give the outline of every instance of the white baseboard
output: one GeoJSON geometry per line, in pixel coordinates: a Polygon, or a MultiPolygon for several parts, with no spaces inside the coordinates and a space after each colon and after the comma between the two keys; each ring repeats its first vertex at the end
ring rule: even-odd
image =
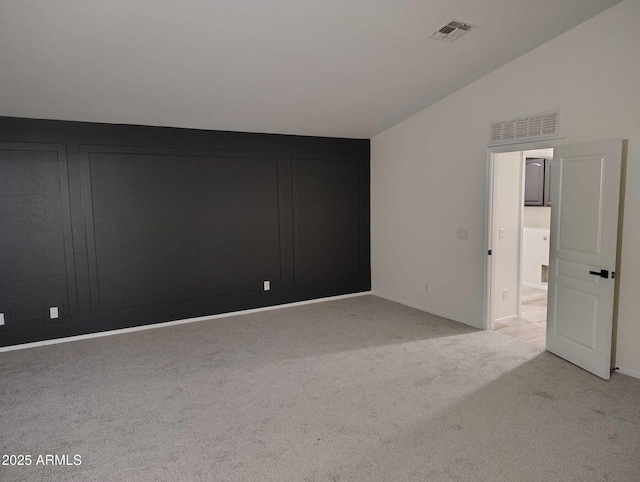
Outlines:
{"type": "Polygon", "coordinates": [[[546,290],[548,291],[548,284],[541,283],[541,284],[526,282],[523,281],[521,284],[523,285],[521,286],[539,289],[546,290]]]}
{"type": "MultiPolygon", "coordinates": [[[[428,313],[462,323],[472,327],[482,329],[469,321],[447,314],[435,311],[423,306],[394,297],[385,295],[374,291],[361,292],[303,301],[233,312],[172,321],[95,333],[54,339],[4,347],[0,347],[0,353],[57,344],[84,340],[128,333],[202,321],[213,320],[279,309],[362,296],[372,295],[405,305],[428,313]]],[[[622,374],[640,379],[640,372],[620,367],[616,370],[622,374]]]]}
{"type": "Polygon", "coordinates": [[[500,318],[494,320],[494,324],[496,322],[498,322],[513,320],[518,319],[518,315],[517,314],[515,315],[511,315],[500,318]]]}
{"type": "Polygon", "coordinates": [[[617,372],[625,375],[640,379],[640,372],[633,370],[627,369],[623,367],[618,367],[618,368],[617,372]]]}
{"type": "MultiPolygon", "coordinates": [[[[414,303],[406,301],[396,297],[390,296],[374,291],[369,294],[408,306],[440,317],[449,319],[463,324],[468,325],[474,328],[482,329],[482,327],[467,320],[448,314],[440,312],[435,311],[427,307],[414,303]]],[[[480,324],[482,324],[482,320],[480,320],[480,324]]]]}
{"type": "Polygon", "coordinates": [[[206,321],[261,312],[285,308],[343,299],[362,296],[371,295],[371,291],[361,292],[290,303],[245,310],[226,313],[158,323],[108,331],[67,337],[15,345],[4,347],[0,347],[0,353],[5,352],[70,342],[116,335],[177,325],[202,321],[206,321]]]}

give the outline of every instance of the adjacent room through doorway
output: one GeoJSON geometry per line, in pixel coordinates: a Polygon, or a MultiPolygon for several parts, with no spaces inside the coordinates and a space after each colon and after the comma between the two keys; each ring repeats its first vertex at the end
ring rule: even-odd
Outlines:
{"type": "Polygon", "coordinates": [[[492,243],[491,319],[494,329],[508,335],[542,347],[545,346],[547,314],[547,294],[551,208],[550,191],[551,169],[553,162],[553,148],[497,153],[493,157],[492,227],[491,231],[492,243]]]}

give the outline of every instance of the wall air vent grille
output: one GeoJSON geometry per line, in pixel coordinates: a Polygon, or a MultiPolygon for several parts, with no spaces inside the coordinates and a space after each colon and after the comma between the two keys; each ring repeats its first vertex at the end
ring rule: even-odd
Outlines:
{"type": "Polygon", "coordinates": [[[469,23],[456,20],[452,20],[431,35],[431,39],[432,38],[449,42],[453,42],[475,27],[476,26],[469,23]]]}
{"type": "Polygon", "coordinates": [[[516,141],[549,137],[555,137],[559,135],[559,124],[558,119],[559,111],[550,112],[506,121],[496,122],[491,125],[491,144],[498,144],[511,143],[516,141]]]}

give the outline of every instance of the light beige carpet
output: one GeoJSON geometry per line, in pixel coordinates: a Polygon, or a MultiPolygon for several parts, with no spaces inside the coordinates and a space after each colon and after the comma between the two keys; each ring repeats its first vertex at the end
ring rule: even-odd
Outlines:
{"type": "Polygon", "coordinates": [[[484,332],[372,296],[367,296],[0,354],[0,454],[80,454],[82,466],[0,467],[0,480],[91,480],[366,481],[628,481],[640,479],[640,380],[617,374],[607,383],[536,347],[496,332],[484,332]]]}

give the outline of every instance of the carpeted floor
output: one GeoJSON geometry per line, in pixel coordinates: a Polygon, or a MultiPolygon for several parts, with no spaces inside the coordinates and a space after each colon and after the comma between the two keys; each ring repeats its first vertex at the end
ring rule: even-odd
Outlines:
{"type": "Polygon", "coordinates": [[[0,467],[0,480],[87,480],[370,481],[623,481],[640,480],[640,380],[617,374],[607,383],[531,344],[495,332],[481,331],[372,296],[341,300],[0,354],[0,454],[37,454],[80,454],[82,466],[0,467]]]}

